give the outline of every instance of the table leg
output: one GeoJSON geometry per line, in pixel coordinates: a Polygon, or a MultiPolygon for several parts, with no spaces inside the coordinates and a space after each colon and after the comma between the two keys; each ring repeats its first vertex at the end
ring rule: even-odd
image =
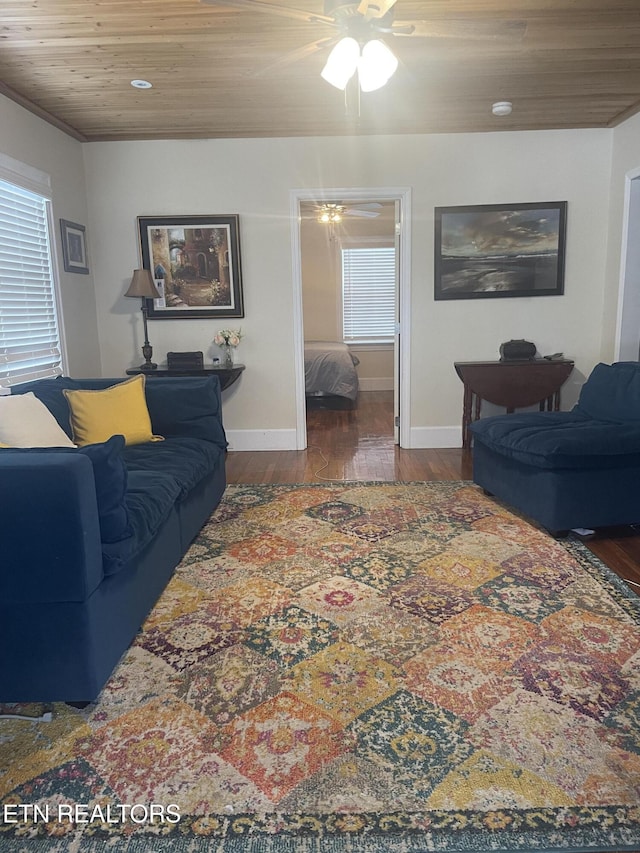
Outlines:
{"type": "Polygon", "coordinates": [[[470,446],[471,437],[469,427],[471,420],[472,398],[472,392],[470,387],[466,384],[464,386],[463,407],[462,430],[463,449],[468,449],[470,446]]]}
{"type": "Polygon", "coordinates": [[[479,395],[476,394],[475,401],[475,409],[474,420],[478,420],[480,419],[482,399],[479,395]]]}

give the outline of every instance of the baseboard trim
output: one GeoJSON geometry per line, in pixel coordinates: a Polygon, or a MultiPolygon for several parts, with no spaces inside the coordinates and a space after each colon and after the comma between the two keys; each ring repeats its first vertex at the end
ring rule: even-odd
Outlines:
{"type": "Polygon", "coordinates": [[[392,391],[394,388],[394,381],[392,377],[359,377],[359,389],[362,391],[392,391]]]}
{"type": "Polygon", "coordinates": [[[412,449],[433,449],[456,448],[462,447],[462,431],[460,426],[448,426],[446,427],[423,427],[411,428],[410,432],[411,446],[412,449]]]}
{"type": "Polygon", "coordinates": [[[226,430],[226,434],[229,444],[228,451],[271,451],[296,450],[296,429],[275,429],[273,430],[226,430]]]}

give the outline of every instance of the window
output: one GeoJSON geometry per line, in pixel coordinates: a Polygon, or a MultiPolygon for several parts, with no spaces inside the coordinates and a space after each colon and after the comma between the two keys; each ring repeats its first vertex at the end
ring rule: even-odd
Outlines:
{"type": "Polygon", "coordinates": [[[376,343],[393,342],[395,330],[396,316],[395,302],[396,298],[396,290],[395,247],[387,245],[367,245],[361,243],[351,246],[342,246],[343,339],[347,343],[376,343]]]}
{"type": "Polygon", "coordinates": [[[62,374],[62,354],[51,253],[48,178],[13,160],[7,169],[8,157],[0,160],[0,386],[9,386],[43,377],[62,374]],[[3,179],[7,175],[18,178],[19,184],[3,179]]]}

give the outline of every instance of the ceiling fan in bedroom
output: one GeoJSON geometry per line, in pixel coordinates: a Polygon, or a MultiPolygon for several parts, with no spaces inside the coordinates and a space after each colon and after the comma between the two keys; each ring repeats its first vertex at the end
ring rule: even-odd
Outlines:
{"type": "Polygon", "coordinates": [[[375,218],[379,216],[382,208],[381,204],[377,202],[354,204],[348,207],[338,203],[325,203],[317,205],[315,209],[317,222],[325,224],[335,224],[340,222],[345,218],[351,217],[368,218],[375,218]]]}
{"type": "Polygon", "coordinates": [[[518,20],[490,20],[469,16],[464,18],[424,20],[395,20],[395,0],[324,0],[324,15],[261,0],[201,0],[204,4],[220,6],[273,15],[329,27],[338,33],[311,42],[285,54],[264,70],[289,64],[331,47],[330,53],[321,74],[325,80],[340,89],[345,90],[350,79],[357,78],[359,83],[358,91],[373,91],[384,86],[394,73],[398,65],[398,60],[384,40],[389,37],[447,38],[452,39],[521,40],[525,34],[526,22],[518,20]]]}

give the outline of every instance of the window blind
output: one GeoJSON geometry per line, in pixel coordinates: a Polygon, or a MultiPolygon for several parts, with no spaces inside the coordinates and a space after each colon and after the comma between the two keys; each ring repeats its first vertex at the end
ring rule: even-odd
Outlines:
{"type": "Polygon", "coordinates": [[[48,201],[45,197],[0,179],[0,386],[7,386],[62,373],[60,336],[58,324],[49,232],[48,201]]]}
{"type": "Polygon", "coordinates": [[[384,342],[393,341],[396,320],[395,251],[394,247],[369,246],[365,247],[342,247],[343,321],[343,336],[345,342],[384,342]]]}

